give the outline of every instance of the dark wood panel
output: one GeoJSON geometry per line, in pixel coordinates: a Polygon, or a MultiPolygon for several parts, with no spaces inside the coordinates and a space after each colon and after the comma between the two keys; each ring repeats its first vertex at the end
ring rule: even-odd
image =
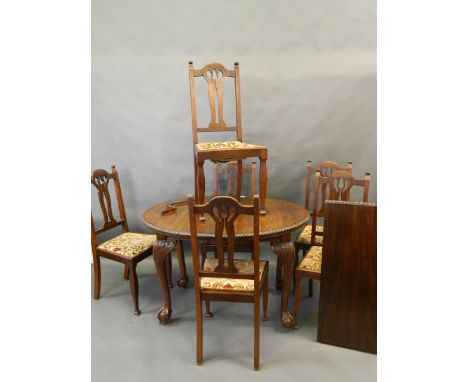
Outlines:
{"type": "Polygon", "coordinates": [[[374,353],[377,351],[377,205],[370,203],[361,203],[334,201],[326,201],[324,228],[324,239],[320,296],[318,326],[318,342],[374,353]]]}

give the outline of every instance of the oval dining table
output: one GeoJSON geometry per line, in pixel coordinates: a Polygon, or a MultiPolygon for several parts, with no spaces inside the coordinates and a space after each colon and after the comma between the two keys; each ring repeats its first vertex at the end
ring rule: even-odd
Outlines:
{"type": "MultiPolygon", "coordinates": [[[[169,322],[172,312],[169,276],[170,268],[170,254],[174,246],[169,239],[173,239],[178,241],[176,246],[179,263],[180,274],[178,284],[181,288],[187,286],[187,278],[182,244],[181,240],[190,239],[190,224],[187,203],[186,199],[174,202],[165,202],[152,206],[143,212],[142,219],[145,225],[156,232],[157,240],[153,247],[153,256],[157,271],[164,300],[162,308],[158,312],[157,317],[162,324],[169,322]]],[[[282,275],[282,282],[276,285],[281,288],[281,320],[284,327],[295,328],[295,320],[288,308],[289,296],[296,255],[294,245],[291,239],[291,233],[307,224],[310,214],[306,209],[294,203],[284,200],[267,198],[265,204],[266,214],[260,216],[260,241],[270,241],[272,250],[278,257],[277,281],[282,275]]],[[[240,216],[235,223],[235,238],[247,238],[253,236],[253,219],[246,216],[240,216]]],[[[208,217],[203,221],[197,220],[198,239],[207,239],[214,238],[214,222],[208,217]]],[[[241,198],[241,204],[250,204],[250,198],[241,198]]]]}

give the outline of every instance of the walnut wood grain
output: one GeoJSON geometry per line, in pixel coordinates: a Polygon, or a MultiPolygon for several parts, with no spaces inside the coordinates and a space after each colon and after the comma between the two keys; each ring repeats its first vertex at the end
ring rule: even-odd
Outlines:
{"type": "MultiPolygon", "coordinates": [[[[309,213],[302,207],[294,203],[285,200],[266,198],[266,207],[270,213],[260,216],[260,236],[261,240],[278,237],[285,233],[291,232],[305,225],[308,219],[309,213]]],[[[142,217],[144,224],[158,233],[179,239],[190,239],[190,230],[187,204],[182,204],[177,206],[176,210],[163,214],[160,213],[166,206],[168,202],[164,202],[151,207],[143,212],[142,217]]],[[[236,237],[253,237],[253,228],[250,220],[242,216],[235,222],[235,233],[236,237]]],[[[211,221],[199,222],[197,228],[199,238],[214,238],[214,223],[211,221]]],[[[250,198],[242,199],[242,204],[248,204],[252,202],[250,198]]]]}
{"type": "Polygon", "coordinates": [[[317,341],[325,343],[373,353],[377,353],[377,207],[374,203],[354,202],[326,201],[324,229],[326,233],[324,242],[320,294],[317,341]]]}

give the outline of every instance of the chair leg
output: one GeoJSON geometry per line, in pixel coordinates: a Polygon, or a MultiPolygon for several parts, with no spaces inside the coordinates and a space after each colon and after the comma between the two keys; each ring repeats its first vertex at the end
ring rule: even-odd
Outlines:
{"type": "Polygon", "coordinates": [[[260,301],[259,291],[258,293],[255,297],[254,308],[254,370],[259,370],[260,343],[260,301]]]}
{"type": "Polygon", "coordinates": [[[201,304],[202,303],[200,294],[198,293],[197,292],[196,301],[196,311],[197,339],[196,338],[197,345],[197,364],[200,365],[203,363],[203,318],[201,304]]]}
{"type": "Polygon", "coordinates": [[[194,188],[195,200],[198,201],[198,172],[197,159],[194,155],[194,188]]]}
{"type": "Polygon", "coordinates": [[[241,193],[242,187],[242,182],[243,168],[243,164],[242,160],[238,160],[237,163],[237,175],[236,194],[236,199],[239,200],[240,200],[241,193]]]}
{"type": "Polygon", "coordinates": [[[182,240],[178,240],[176,243],[176,251],[179,267],[179,272],[180,274],[179,279],[177,283],[179,287],[186,288],[187,288],[188,283],[188,279],[186,269],[185,257],[184,252],[183,244],[182,240]]]}
{"type": "Polygon", "coordinates": [[[204,204],[205,196],[205,183],[204,166],[204,162],[199,162],[198,165],[198,180],[197,178],[198,184],[198,196],[199,200],[198,203],[200,204],[204,204]]]}
{"type": "Polygon", "coordinates": [[[205,316],[208,317],[212,317],[213,315],[211,311],[211,301],[209,300],[205,300],[205,307],[206,305],[205,316]]]}
{"type": "Polygon", "coordinates": [[[201,257],[201,266],[203,265],[206,259],[207,249],[207,247],[202,244],[200,247],[201,257]]]}
{"type": "Polygon", "coordinates": [[[313,296],[313,279],[309,279],[308,282],[308,296],[309,298],[313,296]]]}
{"type": "Polygon", "coordinates": [[[260,196],[259,194],[260,200],[260,208],[262,212],[265,212],[265,205],[267,186],[267,172],[266,159],[261,159],[260,157],[260,196]]]}
{"type": "Polygon", "coordinates": [[[299,320],[299,316],[301,300],[301,276],[297,274],[296,275],[294,290],[294,314],[296,325],[297,327],[299,320]]]}
{"type": "Polygon", "coordinates": [[[128,265],[125,265],[124,274],[124,280],[129,280],[129,276],[130,272],[128,265]]]}
{"type": "Polygon", "coordinates": [[[134,312],[135,316],[140,314],[139,305],[139,292],[138,279],[136,271],[136,264],[131,263],[133,264],[129,264],[130,272],[130,284],[134,307],[134,312]]]}
{"type": "Polygon", "coordinates": [[[95,256],[93,261],[94,273],[94,299],[98,299],[100,298],[101,280],[101,275],[100,258],[99,256],[95,256]]]}
{"type": "MultiPolygon", "coordinates": [[[[197,172],[198,174],[197,178],[198,196],[198,204],[204,204],[205,198],[205,183],[204,166],[204,162],[198,162],[198,168],[197,172]]],[[[200,218],[199,216],[200,221],[205,221],[205,218],[203,214],[200,214],[200,218]]]]}
{"type": "Polygon", "coordinates": [[[265,276],[263,287],[263,321],[267,321],[269,319],[268,316],[268,298],[269,288],[268,273],[266,273],[265,276]]]}

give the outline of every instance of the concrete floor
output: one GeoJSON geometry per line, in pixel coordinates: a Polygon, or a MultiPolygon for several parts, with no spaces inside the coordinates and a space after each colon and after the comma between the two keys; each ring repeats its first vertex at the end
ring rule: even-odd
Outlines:
{"type": "MultiPolygon", "coordinates": [[[[133,316],[129,283],[123,280],[123,265],[102,259],[102,279],[101,300],[92,300],[92,380],[96,382],[144,381],[237,381],[242,380],[275,381],[361,381],[376,381],[376,356],[365,353],[317,343],[316,336],[318,298],[318,282],[314,286],[314,298],[306,298],[306,282],[303,283],[303,301],[301,315],[301,326],[299,330],[288,330],[281,325],[279,316],[280,294],[274,289],[275,257],[266,245],[262,250],[262,258],[270,259],[269,321],[261,323],[261,346],[260,371],[253,371],[253,305],[237,303],[212,303],[213,318],[204,318],[204,364],[197,367],[195,355],[195,333],[194,294],[190,251],[186,250],[186,260],[190,279],[188,289],[182,289],[176,286],[172,289],[173,310],[171,323],[164,326],[159,324],[155,316],[162,303],[162,299],[152,257],[140,263],[137,269],[139,275],[141,316],[133,316]]],[[[174,254],[174,275],[176,281],[178,273],[177,262],[174,254]]]]}

